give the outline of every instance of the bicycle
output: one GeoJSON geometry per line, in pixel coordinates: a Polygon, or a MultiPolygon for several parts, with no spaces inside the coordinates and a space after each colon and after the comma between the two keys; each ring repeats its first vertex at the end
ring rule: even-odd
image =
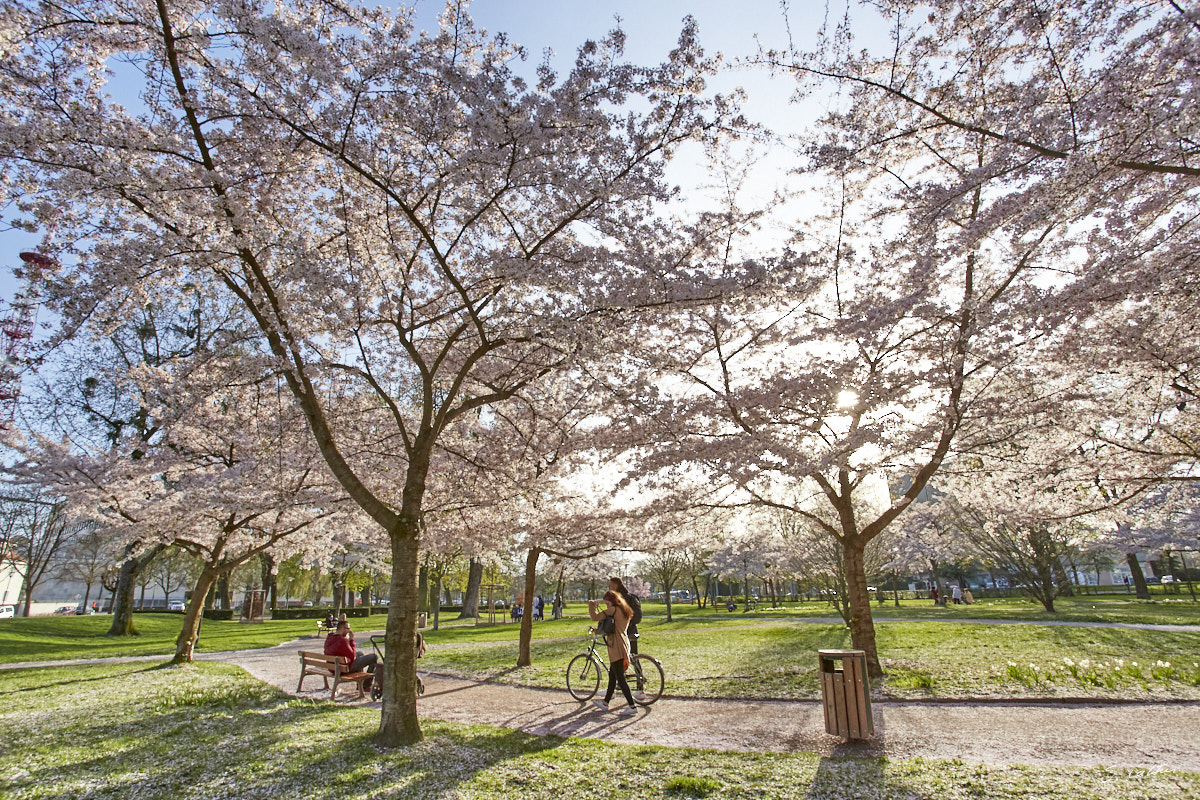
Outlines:
{"type": "MultiPolygon", "coordinates": [[[[373,635],[368,638],[378,659],[370,691],[370,698],[373,702],[382,700],[385,642],[383,636],[373,635]]],[[[423,637],[417,632],[416,658],[422,658],[426,649],[423,637]]],[[[419,698],[424,694],[425,688],[422,678],[416,676],[416,694],[419,698]]]]}
{"type": "MultiPolygon", "coordinates": [[[[602,642],[603,638],[594,627],[589,627],[590,643],[586,651],[575,656],[568,665],[566,678],[569,693],[576,699],[583,702],[594,696],[599,689],[601,672],[607,676],[609,671],[607,663],[597,653],[597,644],[602,642]]],[[[660,661],[643,653],[630,656],[632,670],[630,684],[635,704],[648,707],[661,697],[665,682],[664,674],[660,661]]]]}

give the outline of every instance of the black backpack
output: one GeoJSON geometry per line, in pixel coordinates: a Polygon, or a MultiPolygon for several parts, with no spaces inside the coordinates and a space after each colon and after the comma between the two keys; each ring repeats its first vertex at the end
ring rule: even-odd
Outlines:
{"type": "Polygon", "coordinates": [[[639,624],[642,618],[642,611],[640,601],[635,595],[630,594],[626,597],[632,611],[631,623],[635,625],[639,624]]]}

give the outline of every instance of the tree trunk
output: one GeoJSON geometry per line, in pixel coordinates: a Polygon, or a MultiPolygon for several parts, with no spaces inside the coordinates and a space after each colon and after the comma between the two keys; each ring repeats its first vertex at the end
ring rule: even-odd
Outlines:
{"type": "Polygon", "coordinates": [[[471,618],[478,618],[479,613],[480,587],[483,575],[483,565],[482,560],[472,557],[469,562],[469,570],[467,586],[464,596],[462,609],[458,619],[471,618]]]}
{"type": "Polygon", "coordinates": [[[557,601],[553,610],[553,619],[561,619],[563,614],[563,608],[565,604],[565,567],[560,567],[559,573],[557,579],[555,597],[557,601]]]}
{"type": "Polygon", "coordinates": [[[843,541],[843,561],[848,593],[849,623],[853,647],[864,652],[869,675],[874,678],[881,678],[883,673],[878,657],[865,572],[864,542],[858,537],[846,537],[843,541]]]}
{"type": "Polygon", "coordinates": [[[277,578],[274,559],[270,554],[266,553],[260,554],[261,576],[262,587],[267,593],[268,605],[269,609],[273,615],[277,607],[277,578]]]}
{"type": "Polygon", "coordinates": [[[417,586],[418,600],[417,611],[427,613],[429,609],[428,599],[429,595],[429,586],[428,567],[423,565],[419,569],[417,586]]]}
{"type": "Polygon", "coordinates": [[[177,639],[175,655],[171,663],[176,664],[192,663],[194,649],[196,645],[202,618],[209,592],[219,577],[214,570],[207,568],[201,571],[186,610],[182,629],[177,639]]]}
{"type": "Polygon", "coordinates": [[[113,601],[113,621],[106,635],[114,637],[137,635],[133,622],[133,595],[138,577],[159,554],[167,547],[163,544],[156,544],[139,556],[133,555],[135,545],[127,546],[125,552],[126,558],[122,564],[113,601]]]}
{"type": "Polygon", "coordinates": [[[522,616],[519,640],[519,652],[516,667],[522,667],[531,666],[532,612],[532,600],[536,586],[536,570],[541,551],[537,548],[532,548],[527,552],[524,581],[525,612],[522,616]]]}
{"type": "Polygon", "coordinates": [[[395,530],[391,532],[392,573],[390,585],[383,682],[383,704],[380,726],[373,740],[381,747],[395,747],[419,743],[423,738],[417,714],[416,693],[416,661],[419,542],[419,513],[403,515],[395,530]]]}
{"type": "Polygon", "coordinates": [[[220,606],[221,610],[228,610],[232,608],[231,596],[229,582],[229,575],[226,573],[220,576],[217,581],[217,591],[220,602],[220,606]]]}
{"type": "Polygon", "coordinates": [[[1073,585],[1061,560],[1058,556],[1058,548],[1053,548],[1054,555],[1050,562],[1050,564],[1056,585],[1056,596],[1063,596],[1070,597],[1074,595],[1073,589],[1073,585]]]}
{"type": "Polygon", "coordinates": [[[1136,592],[1136,598],[1144,600],[1149,600],[1150,596],[1147,584],[1142,570],[1140,564],[1137,560],[1135,552],[1130,552],[1126,554],[1126,558],[1133,580],[1136,592]]]}
{"type": "Polygon", "coordinates": [[[434,573],[431,588],[431,603],[432,629],[437,630],[439,626],[441,599],[440,591],[442,576],[440,572],[434,573]]]}

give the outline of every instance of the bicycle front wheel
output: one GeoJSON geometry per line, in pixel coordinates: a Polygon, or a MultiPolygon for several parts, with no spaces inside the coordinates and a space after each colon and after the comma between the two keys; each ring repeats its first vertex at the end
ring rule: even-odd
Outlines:
{"type": "Polygon", "coordinates": [[[585,701],[594,696],[598,689],[600,681],[600,667],[589,654],[581,654],[573,658],[567,669],[567,686],[571,696],[580,701],[585,701]]]}
{"type": "Polygon", "coordinates": [[[644,706],[649,706],[661,697],[664,688],[665,680],[664,673],[660,663],[651,656],[638,654],[632,657],[630,681],[635,703],[644,706]]]}

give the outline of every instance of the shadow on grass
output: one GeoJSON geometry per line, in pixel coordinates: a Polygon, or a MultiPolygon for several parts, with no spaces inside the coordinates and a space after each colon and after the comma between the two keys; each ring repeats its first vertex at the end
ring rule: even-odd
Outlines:
{"type": "Polygon", "coordinates": [[[96,675],[92,666],[85,677],[60,681],[45,695],[20,704],[14,735],[4,749],[8,763],[21,765],[8,784],[19,796],[58,797],[84,793],[128,798],[242,796],[336,798],[382,794],[408,797],[445,796],[498,763],[560,746],[560,738],[439,723],[425,723],[426,741],[412,747],[383,750],[372,743],[380,719],[376,710],[292,698],[258,682],[206,664],[193,670],[158,666],[96,675]],[[87,684],[86,697],[76,690],[87,684]]]}
{"type": "MultiPolygon", "coordinates": [[[[0,689],[0,696],[13,695],[36,690],[48,690],[70,686],[81,686],[91,683],[111,681],[113,675],[108,674],[92,677],[85,677],[67,678],[60,680],[44,680],[32,682],[28,685],[10,689],[0,689]]],[[[39,667],[17,668],[5,670],[6,676],[18,680],[23,674],[65,672],[69,671],[69,667],[41,666],[39,667]]],[[[134,670],[130,674],[135,674],[141,672],[153,672],[172,665],[169,664],[157,664],[134,670]]]]}

